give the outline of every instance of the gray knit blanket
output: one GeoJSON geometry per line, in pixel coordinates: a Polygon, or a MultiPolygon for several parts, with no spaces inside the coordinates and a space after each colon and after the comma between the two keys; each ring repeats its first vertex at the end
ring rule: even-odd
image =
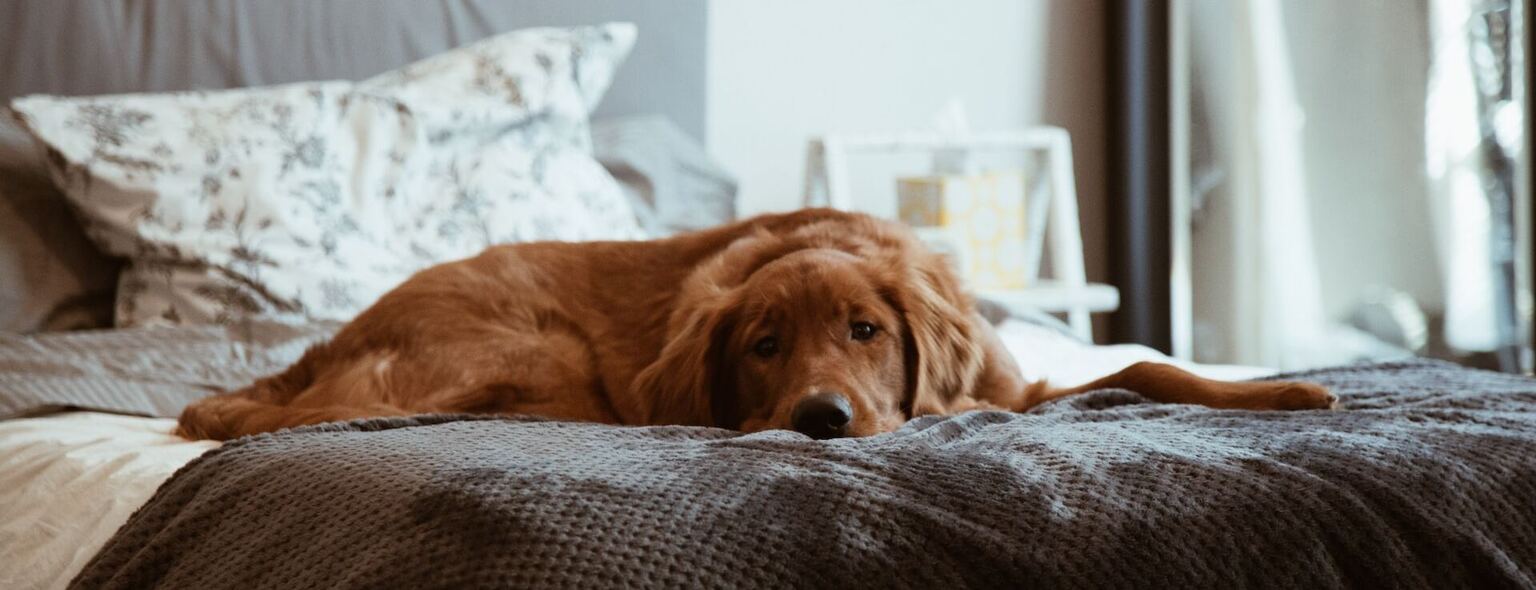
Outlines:
{"type": "Polygon", "coordinates": [[[675,427],[631,428],[534,420],[437,416],[324,425],[234,441],[186,466],[137,512],[74,581],[77,588],[685,587],[758,588],[957,587],[1536,587],[1536,381],[1426,362],[1325,369],[1289,376],[1327,384],[1342,396],[1343,410],[1289,413],[1216,410],[1151,403],[1127,391],[1102,390],[1018,414],[987,412],[914,420],[896,433],[863,439],[819,442],[783,430],[747,435],[716,429],[675,427]]]}

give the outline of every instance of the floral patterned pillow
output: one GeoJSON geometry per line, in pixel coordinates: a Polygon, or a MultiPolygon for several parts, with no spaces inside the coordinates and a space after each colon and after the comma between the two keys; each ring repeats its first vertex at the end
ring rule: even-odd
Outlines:
{"type": "Polygon", "coordinates": [[[12,103],[18,117],[47,149],[53,175],[85,223],[88,235],[109,253],[130,259],[120,278],[116,315],[117,325],[237,323],[253,320],[349,319],[416,270],[440,262],[470,256],[492,244],[514,241],[620,239],[645,237],[620,188],[591,155],[588,115],[632,45],[636,29],[627,23],[571,29],[530,29],[499,35],[358,83],[338,81],[219,91],[70,98],[34,95],[12,103]]]}

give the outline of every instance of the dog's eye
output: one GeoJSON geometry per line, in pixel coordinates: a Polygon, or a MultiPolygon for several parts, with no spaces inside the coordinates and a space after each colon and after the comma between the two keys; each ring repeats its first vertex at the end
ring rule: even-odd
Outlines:
{"type": "Polygon", "coordinates": [[[855,322],[851,324],[851,335],[853,339],[862,341],[872,339],[878,331],[877,327],[867,322],[855,322]]]}
{"type": "Polygon", "coordinates": [[[769,336],[761,339],[756,342],[753,347],[753,352],[759,356],[766,358],[775,355],[778,351],[778,343],[775,337],[769,336]]]}

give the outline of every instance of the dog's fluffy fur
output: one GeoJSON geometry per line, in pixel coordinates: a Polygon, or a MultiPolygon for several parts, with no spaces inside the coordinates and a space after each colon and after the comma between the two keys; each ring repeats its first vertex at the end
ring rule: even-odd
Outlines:
{"type": "Polygon", "coordinates": [[[794,403],[815,392],[837,392],[847,397],[855,413],[846,434],[856,436],[889,431],[913,416],[985,408],[1019,411],[1059,396],[1101,387],[1124,387],[1160,401],[1249,409],[1329,408],[1334,398],[1316,385],[1283,382],[1229,383],[1205,380],[1167,365],[1143,363],[1085,386],[1063,390],[1027,382],[945,263],[898,224],[834,210],[808,210],[758,217],[717,228],[648,242],[534,243],[495,246],[472,258],[430,268],[411,277],[285,371],[233,392],[207,398],[185,408],[179,430],[186,437],[221,439],[333,420],[433,412],[504,413],[632,425],[711,425],[748,430],[788,428],[794,403]]]}

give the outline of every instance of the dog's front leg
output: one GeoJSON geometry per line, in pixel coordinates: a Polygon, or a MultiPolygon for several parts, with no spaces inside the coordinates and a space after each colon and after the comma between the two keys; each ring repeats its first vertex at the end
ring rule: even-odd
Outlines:
{"type": "Polygon", "coordinates": [[[1323,409],[1332,408],[1338,399],[1324,387],[1311,383],[1280,381],[1232,382],[1207,379],[1171,365],[1152,362],[1139,362],[1111,375],[1080,386],[1069,388],[1051,388],[1042,383],[1027,385],[1022,410],[1061,397],[1094,390],[1115,388],[1133,391],[1157,402],[1202,405],[1215,408],[1261,410],[1292,410],[1323,409]]]}

